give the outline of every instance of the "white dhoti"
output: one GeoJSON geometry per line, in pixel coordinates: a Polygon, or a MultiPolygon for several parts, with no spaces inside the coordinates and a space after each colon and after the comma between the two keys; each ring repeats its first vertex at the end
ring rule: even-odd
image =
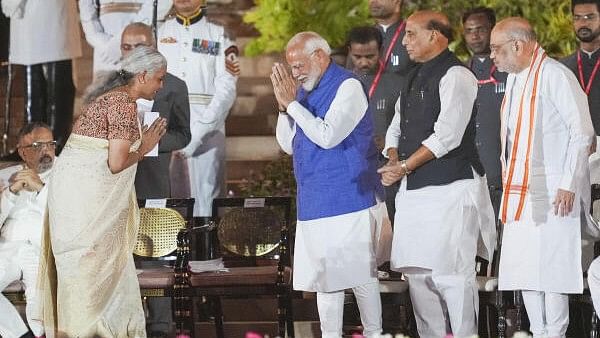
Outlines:
{"type": "MultiPolygon", "coordinates": [[[[11,283],[18,280],[22,280],[25,285],[25,295],[27,300],[26,307],[26,311],[27,321],[31,330],[35,336],[42,336],[44,332],[43,326],[41,321],[33,319],[31,314],[39,302],[39,298],[36,286],[38,273],[39,263],[40,248],[25,241],[16,241],[12,242],[0,242],[0,291],[7,287],[11,283]]],[[[0,293],[0,336],[5,337],[19,337],[29,331],[18,312],[8,299],[0,293]]]]}
{"type": "Polygon", "coordinates": [[[475,257],[478,252],[478,239],[482,240],[485,251],[479,253],[486,258],[491,257],[496,244],[496,232],[493,211],[485,178],[478,176],[474,171],[474,178],[456,181],[445,186],[429,186],[414,190],[406,190],[406,179],[402,183],[396,198],[396,215],[394,237],[391,258],[391,268],[406,273],[409,280],[409,289],[420,337],[444,337],[447,332],[446,324],[449,323],[455,336],[469,336],[477,333],[478,298],[475,275],[475,257]]]}

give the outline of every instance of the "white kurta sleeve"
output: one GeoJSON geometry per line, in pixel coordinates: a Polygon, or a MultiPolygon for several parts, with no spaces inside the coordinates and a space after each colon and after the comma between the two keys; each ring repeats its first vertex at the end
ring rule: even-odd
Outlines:
{"type": "Polygon", "coordinates": [[[366,113],[368,106],[367,98],[359,81],[351,78],[344,81],[337,90],[336,95],[331,104],[323,119],[315,116],[298,102],[294,101],[288,105],[287,111],[304,133],[312,142],[325,149],[333,148],[343,141],[354,129],[358,124],[366,113]]]}
{"type": "Polygon", "coordinates": [[[401,95],[396,102],[395,107],[395,113],[391,122],[387,130],[385,140],[385,144],[384,148],[382,152],[383,156],[388,157],[387,153],[389,148],[397,148],[401,134],[400,124],[401,118],[401,95]]]}
{"type": "Polygon", "coordinates": [[[97,10],[94,0],[79,0],[79,10],[82,27],[87,41],[94,49],[100,48],[111,40],[111,35],[106,33],[99,19],[97,10]]]}
{"type": "Polygon", "coordinates": [[[591,120],[587,98],[574,75],[571,71],[561,65],[551,65],[552,69],[544,74],[545,78],[544,83],[548,91],[547,97],[555,108],[568,129],[569,141],[565,161],[563,167],[563,174],[559,185],[560,189],[575,192],[582,188],[577,186],[588,169],[588,151],[595,134],[591,120]]]}
{"type": "Polygon", "coordinates": [[[477,94],[478,87],[476,78],[466,67],[460,66],[455,66],[450,68],[446,74],[442,77],[439,87],[441,109],[437,120],[434,125],[434,133],[421,143],[426,147],[438,158],[443,156],[460,145],[467,126],[471,118],[473,107],[477,94]]]}
{"type": "Polygon", "coordinates": [[[3,224],[13,208],[18,195],[12,194],[7,186],[2,192],[0,196],[0,228],[2,228],[3,224]]]}
{"type": "Polygon", "coordinates": [[[279,114],[276,129],[276,138],[280,146],[285,153],[292,155],[293,153],[293,146],[292,144],[294,136],[295,136],[296,128],[294,120],[287,115],[283,114],[279,114]]]}

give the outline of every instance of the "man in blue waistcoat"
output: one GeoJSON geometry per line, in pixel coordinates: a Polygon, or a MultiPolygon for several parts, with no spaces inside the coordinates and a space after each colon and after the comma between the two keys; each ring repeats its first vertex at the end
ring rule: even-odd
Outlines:
{"type": "Polygon", "coordinates": [[[477,80],[471,71],[458,60],[447,48],[453,34],[448,19],[443,13],[429,11],[415,12],[408,18],[403,41],[411,59],[419,64],[407,76],[406,85],[396,106],[396,112],[386,135],[385,154],[390,157],[390,163],[380,169],[385,186],[401,181],[396,200],[396,219],[391,258],[391,268],[404,273],[409,282],[409,289],[420,338],[440,338],[451,332],[456,338],[477,335],[478,293],[475,274],[475,259],[479,235],[484,241],[488,259],[492,255],[496,239],[494,217],[483,168],[480,162],[475,145],[475,123],[474,104],[477,94],[477,80]]]}
{"type": "Polygon", "coordinates": [[[291,75],[282,64],[274,64],[271,79],[279,106],[279,115],[276,134],[279,144],[286,153],[293,154],[298,193],[297,198],[298,219],[296,233],[294,263],[294,289],[317,293],[317,302],[323,337],[341,337],[344,290],[352,288],[356,297],[366,337],[379,337],[382,329],[380,296],[377,275],[378,252],[385,252],[384,245],[377,245],[384,237],[380,231],[383,224],[390,227],[383,197],[383,190],[376,171],[378,153],[373,140],[373,125],[366,94],[359,80],[349,71],[331,62],[329,44],[314,32],[301,32],[288,41],[285,58],[291,69],[291,75]]]}

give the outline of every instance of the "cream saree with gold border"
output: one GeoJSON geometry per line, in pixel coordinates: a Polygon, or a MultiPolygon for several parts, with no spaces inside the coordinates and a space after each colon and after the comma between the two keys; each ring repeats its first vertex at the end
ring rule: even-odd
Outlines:
{"type": "MultiPolygon", "coordinates": [[[[132,253],[135,244],[139,222],[139,215],[134,188],[136,165],[130,167],[117,174],[112,174],[107,166],[108,150],[108,140],[72,134],[54,167],[49,188],[47,221],[44,230],[39,284],[44,300],[38,315],[43,317],[47,337],[145,337],[145,321],[132,253]]],[[[131,147],[139,146],[139,141],[131,147]]]]}

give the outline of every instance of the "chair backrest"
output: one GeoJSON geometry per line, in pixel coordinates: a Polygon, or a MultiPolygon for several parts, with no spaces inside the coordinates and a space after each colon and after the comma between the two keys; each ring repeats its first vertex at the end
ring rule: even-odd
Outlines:
{"type": "Polygon", "coordinates": [[[177,237],[180,231],[191,226],[193,219],[193,212],[194,198],[189,199],[137,200],[140,207],[140,225],[134,254],[141,257],[150,258],[158,258],[166,256],[174,252],[177,248],[177,237]]]}
{"type": "Polygon", "coordinates": [[[217,224],[217,233],[219,242],[225,256],[276,259],[280,260],[282,264],[290,266],[288,229],[290,224],[291,197],[254,197],[252,198],[218,198],[213,200],[212,215],[217,224]]]}

